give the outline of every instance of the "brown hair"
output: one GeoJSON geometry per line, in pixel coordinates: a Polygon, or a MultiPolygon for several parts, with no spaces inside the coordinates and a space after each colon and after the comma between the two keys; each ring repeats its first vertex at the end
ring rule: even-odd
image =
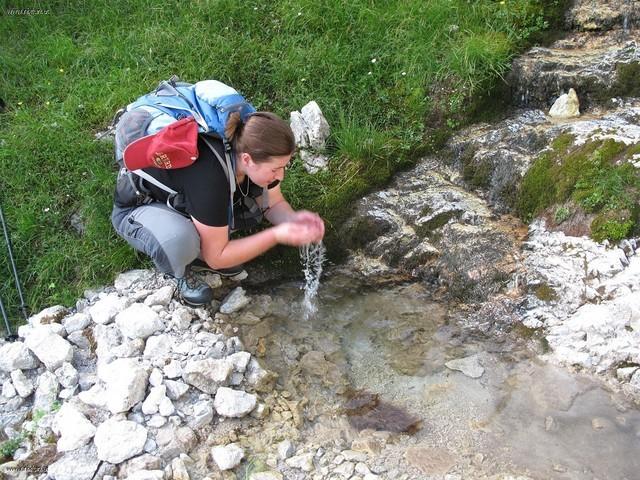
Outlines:
{"type": "Polygon", "coordinates": [[[235,113],[230,116],[225,131],[226,136],[231,140],[237,153],[249,153],[256,163],[269,161],[270,157],[294,154],[295,148],[295,138],[289,125],[277,115],[269,112],[255,112],[249,116],[246,122],[242,124],[239,113],[235,113]]]}

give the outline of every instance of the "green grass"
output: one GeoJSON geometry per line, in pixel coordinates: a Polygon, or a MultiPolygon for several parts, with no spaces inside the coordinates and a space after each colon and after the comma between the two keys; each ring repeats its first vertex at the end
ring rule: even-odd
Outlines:
{"type": "MultiPolygon", "coordinates": [[[[0,96],[6,105],[0,116],[0,199],[13,235],[13,244],[30,306],[35,310],[53,303],[71,304],[84,288],[111,282],[116,273],[139,264],[135,253],[112,233],[109,217],[115,171],[109,143],[94,142],[94,134],[105,129],[115,111],[175,73],[187,81],[215,78],[233,85],[261,109],[274,111],[285,118],[311,100],[317,100],[332,127],[329,172],[308,176],[298,164],[288,176],[283,188],[294,206],[318,210],[329,223],[329,245],[340,243],[334,234],[355,198],[387,180],[393,172],[412,163],[424,151],[461,123],[473,108],[473,98],[495,83],[530,35],[540,32],[546,25],[545,15],[563,3],[538,0],[406,0],[388,1],[286,0],[162,2],[117,0],[86,2],[62,0],[47,2],[45,15],[14,15],[4,6],[0,18],[0,96]],[[80,215],[86,230],[81,235],[69,226],[73,215],[80,215]],[[437,109],[440,122],[424,125],[437,109]]],[[[15,310],[16,301],[8,275],[1,275],[0,296],[15,310]]],[[[17,1],[10,6],[34,8],[32,3],[17,1]]]]}

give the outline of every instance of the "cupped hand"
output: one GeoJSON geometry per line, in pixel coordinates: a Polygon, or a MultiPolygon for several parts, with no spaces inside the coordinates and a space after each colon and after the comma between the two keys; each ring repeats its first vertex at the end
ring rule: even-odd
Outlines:
{"type": "Polygon", "coordinates": [[[311,243],[316,243],[321,240],[322,236],[319,236],[318,229],[309,223],[303,222],[296,222],[290,221],[278,225],[274,227],[278,243],[293,246],[300,246],[311,243]]]}
{"type": "Polygon", "coordinates": [[[290,218],[291,222],[307,225],[316,231],[316,235],[314,242],[320,242],[324,236],[325,231],[325,227],[324,223],[322,219],[317,213],[305,210],[296,211],[290,218]]]}

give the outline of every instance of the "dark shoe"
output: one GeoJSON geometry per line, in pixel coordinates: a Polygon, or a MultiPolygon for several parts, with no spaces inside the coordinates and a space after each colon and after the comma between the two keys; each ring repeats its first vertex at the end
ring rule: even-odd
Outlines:
{"type": "Polygon", "coordinates": [[[199,259],[195,259],[189,266],[191,272],[198,273],[212,273],[217,274],[224,277],[233,277],[240,274],[244,272],[242,265],[237,266],[223,269],[215,269],[211,267],[205,262],[199,259]]]}
{"type": "Polygon", "coordinates": [[[177,279],[177,291],[181,299],[186,303],[192,306],[200,306],[208,304],[213,300],[213,291],[206,283],[194,278],[181,277],[177,279]]]}

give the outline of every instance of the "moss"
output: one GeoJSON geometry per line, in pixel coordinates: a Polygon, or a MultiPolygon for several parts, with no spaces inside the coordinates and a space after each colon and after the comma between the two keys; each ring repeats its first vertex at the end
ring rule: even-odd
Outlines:
{"type": "Polygon", "coordinates": [[[539,158],[527,172],[520,186],[516,203],[517,214],[524,222],[528,223],[552,202],[556,195],[556,191],[553,172],[554,162],[550,155],[546,154],[539,158]]]}
{"type": "Polygon", "coordinates": [[[478,188],[485,188],[489,186],[490,181],[493,170],[493,166],[491,162],[486,160],[482,160],[476,161],[471,159],[463,163],[462,173],[464,181],[471,186],[478,188]]]}
{"type": "Polygon", "coordinates": [[[561,155],[567,152],[572,145],[573,145],[575,140],[575,136],[569,133],[565,133],[560,135],[553,140],[551,144],[551,148],[558,154],[561,155]]]}
{"type": "Polygon", "coordinates": [[[542,301],[548,302],[555,301],[559,298],[556,292],[553,288],[546,284],[542,284],[535,288],[534,293],[537,298],[542,301]]]}
{"type": "Polygon", "coordinates": [[[640,78],[640,62],[633,62],[629,63],[620,63],[616,65],[616,79],[610,91],[610,95],[616,97],[636,97],[640,96],[640,82],[638,82],[638,78],[640,78]]]}

